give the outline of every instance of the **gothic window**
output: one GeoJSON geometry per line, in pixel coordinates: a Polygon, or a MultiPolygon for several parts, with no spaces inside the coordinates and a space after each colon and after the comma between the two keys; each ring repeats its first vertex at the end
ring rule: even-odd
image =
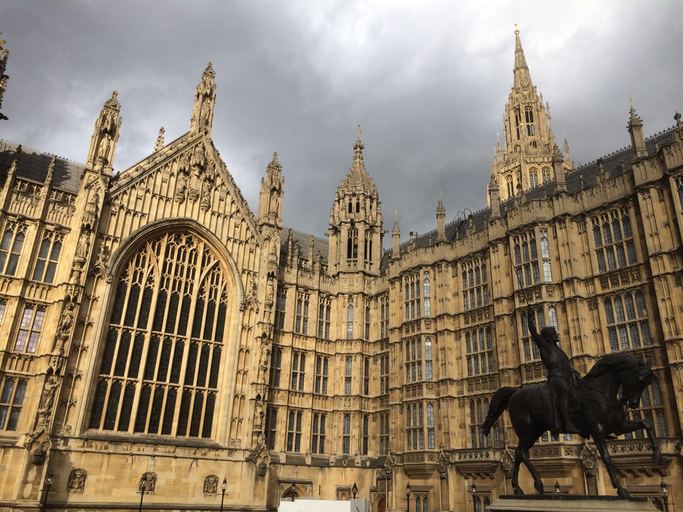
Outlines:
{"type": "Polygon", "coordinates": [[[491,327],[487,327],[465,332],[466,358],[467,370],[468,376],[490,373],[494,371],[494,365],[492,343],[492,332],[491,327]]]}
{"type": "Polygon", "coordinates": [[[416,503],[415,508],[416,512],[429,512],[428,500],[428,496],[427,495],[417,494],[415,497],[415,501],[416,503]]]}
{"type": "Polygon", "coordinates": [[[371,320],[370,316],[371,314],[371,310],[370,306],[366,306],[365,313],[365,339],[368,340],[370,339],[370,332],[371,320]]]}
{"type": "Polygon", "coordinates": [[[22,318],[14,348],[14,350],[18,352],[35,353],[39,339],[45,314],[45,308],[37,305],[29,304],[24,307],[22,318]]]}
{"type": "Polygon", "coordinates": [[[352,356],[347,356],[345,360],[345,394],[351,394],[352,390],[352,365],[353,360],[352,356]]]}
{"type": "Polygon", "coordinates": [[[434,419],[434,406],[432,403],[428,403],[427,406],[427,449],[435,449],[435,442],[434,419]]]}
{"type": "Polygon", "coordinates": [[[183,233],[172,233],[162,235],[144,245],[133,254],[122,270],[117,282],[108,326],[105,330],[100,369],[88,428],[131,433],[159,434],[180,437],[211,438],[228,310],[228,284],[218,259],[208,245],[194,235],[183,233]]]}
{"type": "Polygon", "coordinates": [[[414,274],[410,275],[404,276],[404,286],[405,292],[404,296],[405,310],[405,321],[413,320],[421,317],[421,305],[420,292],[421,286],[419,274],[414,274]]]}
{"type": "Polygon", "coordinates": [[[285,317],[286,301],[286,291],[283,284],[281,282],[278,286],[278,290],[277,294],[274,327],[279,330],[283,330],[284,328],[285,317]]]}
{"type": "Polygon", "coordinates": [[[483,432],[483,424],[489,409],[489,402],[487,398],[470,400],[470,426],[471,444],[472,448],[481,448],[495,446],[499,446],[499,434],[498,425],[494,424],[493,428],[489,434],[485,436],[483,432]]]}
{"type": "Polygon", "coordinates": [[[308,295],[303,294],[298,297],[297,301],[296,316],[295,328],[295,332],[307,335],[309,302],[308,295]]]}
{"type": "Polygon", "coordinates": [[[527,136],[531,136],[535,135],[534,119],[533,112],[533,107],[525,107],[525,119],[527,131],[527,136]]]}
{"type": "Polygon", "coordinates": [[[369,395],[370,375],[370,358],[366,357],[364,360],[363,383],[363,395],[369,395]]]}
{"type": "Polygon", "coordinates": [[[362,455],[368,455],[369,433],[369,417],[366,413],[363,417],[363,422],[362,429],[363,427],[362,436],[362,455]]]}
{"type": "Polygon", "coordinates": [[[316,362],[315,393],[322,394],[327,394],[328,375],[329,359],[328,357],[318,356],[317,355],[316,362]]]}
{"type": "Polygon", "coordinates": [[[364,247],[364,258],[367,263],[372,261],[372,230],[365,230],[364,247]]]}
{"type": "Polygon", "coordinates": [[[538,175],[538,171],[535,169],[531,169],[529,172],[529,184],[530,188],[534,188],[539,186],[538,175]]]}
{"type": "Polygon", "coordinates": [[[389,450],[389,413],[383,413],[379,415],[380,427],[380,433],[379,437],[380,441],[380,455],[386,455],[389,450]]]}
{"type": "Polygon", "coordinates": [[[430,287],[429,273],[424,271],[423,277],[423,287],[424,309],[424,315],[427,319],[431,316],[431,308],[430,287]]]}
{"type": "Polygon", "coordinates": [[[680,207],[683,208],[683,179],[679,177],[680,178],[676,178],[676,184],[680,207]]]}
{"type": "Polygon", "coordinates": [[[380,394],[384,395],[389,393],[389,358],[388,354],[384,354],[380,356],[380,394]]]}
{"type": "Polygon", "coordinates": [[[353,303],[354,302],[350,301],[347,307],[347,326],[346,339],[353,339],[353,328],[354,312],[354,308],[353,303]]]}
{"type": "Polygon", "coordinates": [[[301,443],[302,421],[302,411],[290,411],[289,414],[288,428],[287,443],[287,451],[292,452],[300,452],[301,443]]]}
{"type": "Polygon", "coordinates": [[[466,311],[489,305],[489,294],[487,268],[486,259],[477,257],[465,262],[461,264],[461,269],[463,281],[463,308],[466,311]]]}
{"type": "Polygon", "coordinates": [[[356,203],[356,213],[360,213],[360,201],[357,200],[356,203]]]}
{"type": "Polygon", "coordinates": [[[592,219],[593,231],[599,273],[615,270],[637,263],[635,247],[630,220],[626,208],[606,213],[592,219]]]}
{"type": "Polygon", "coordinates": [[[425,340],[424,353],[425,351],[425,377],[428,381],[433,378],[433,373],[432,350],[432,343],[431,338],[427,337],[425,340]]]}
{"type": "Polygon", "coordinates": [[[277,414],[278,410],[273,407],[268,407],[266,417],[266,423],[265,434],[267,441],[268,449],[275,449],[275,445],[277,426],[277,414]]]}
{"type": "MultiPolygon", "coordinates": [[[[531,338],[528,323],[526,311],[520,313],[521,318],[522,336],[522,342],[525,362],[540,359],[540,353],[538,348],[531,338]]],[[[537,319],[536,327],[538,332],[546,325],[545,320],[544,311],[542,307],[535,311],[535,315],[537,319]]],[[[556,317],[556,311],[554,307],[550,307],[553,311],[556,325],[557,322],[556,317]]]]}
{"type": "Polygon", "coordinates": [[[0,299],[0,325],[2,324],[2,320],[4,316],[4,313],[6,309],[6,302],[4,299],[0,299]]]}
{"type": "Polygon", "coordinates": [[[514,190],[512,178],[511,176],[507,176],[506,179],[507,193],[507,197],[510,198],[514,196],[514,190]]]}
{"type": "Polygon", "coordinates": [[[304,387],[305,371],[305,365],[306,357],[304,353],[294,352],[292,359],[292,366],[291,389],[296,390],[303,391],[304,387]]]}
{"type": "Polygon", "coordinates": [[[604,304],[605,316],[608,328],[608,336],[611,351],[626,350],[652,344],[651,335],[647,318],[647,311],[643,292],[639,290],[634,293],[629,292],[606,298],[604,304]]]}
{"type": "Polygon", "coordinates": [[[271,359],[270,384],[271,387],[279,387],[280,385],[281,370],[282,364],[282,350],[279,348],[275,348],[272,350],[271,359]]]}
{"type": "Polygon", "coordinates": [[[474,507],[474,512],[488,512],[490,503],[490,498],[487,496],[480,496],[478,495],[473,497],[474,507]]]}
{"type": "Polygon", "coordinates": [[[543,184],[545,184],[551,181],[551,173],[549,168],[545,167],[542,170],[542,176],[543,184]]]}
{"type": "Polygon", "coordinates": [[[350,454],[350,444],[351,422],[351,418],[350,414],[345,414],[343,417],[343,454],[350,454]]]}
{"type": "Polygon", "coordinates": [[[354,228],[349,228],[347,234],[347,260],[356,260],[358,257],[358,230],[354,228]]]}
{"type": "Polygon", "coordinates": [[[321,298],[320,301],[319,311],[318,330],[318,338],[330,339],[330,328],[331,306],[329,298],[321,298]]]}
{"type": "Polygon", "coordinates": [[[521,117],[520,110],[521,109],[518,108],[514,109],[515,123],[516,135],[518,141],[520,138],[520,131],[521,117]]]}
{"type": "Polygon", "coordinates": [[[23,404],[27,385],[26,379],[17,379],[12,377],[4,380],[2,387],[2,393],[0,396],[0,430],[16,431],[18,426],[19,419],[23,404]]]}
{"type": "MultiPolygon", "coordinates": [[[[648,388],[644,389],[641,398],[640,407],[634,410],[630,410],[630,415],[632,420],[648,419],[653,426],[657,437],[667,437],[668,435],[662,397],[658,378],[654,378],[648,388]]],[[[645,437],[645,432],[641,429],[633,433],[628,433],[623,436],[627,439],[637,438],[641,439],[645,437]]]]}
{"type": "Polygon", "coordinates": [[[26,225],[10,222],[6,226],[0,245],[0,273],[11,276],[15,275],[27,228],[26,225]]]}
{"type": "Polygon", "coordinates": [[[312,432],[312,447],[311,451],[315,454],[325,454],[325,442],[326,420],[326,414],[316,413],[313,415],[312,432]]]}
{"type": "Polygon", "coordinates": [[[349,201],[348,206],[348,213],[353,213],[353,205],[352,201],[349,201]]]}
{"type": "Polygon", "coordinates": [[[53,282],[58,261],[62,246],[63,239],[63,235],[52,231],[46,231],[43,236],[33,276],[33,280],[49,283],[53,282]]]}
{"type": "MultiPolygon", "coordinates": [[[[423,379],[423,367],[422,344],[422,339],[418,336],[417,338],[406,340],[405,344],[406,356],[406,383],[422,381],[423,379]]],[[[429,343],[431,351],[431,339],[429,343]]]]}
{"type": "Polygon", "coordinates": [[[421,450],[425,449],[424,437],[424,406],[422,402],[414,402],[406,404],[406,434],[407,450],[421,450]]]}
{"type": "Polygon", "coordinates": [[[388,326],[389,318],[389,302],[388,295],[383,295],[380,299],[380,311],[381,317],[380,322],[381,338],[389,337],[389,330],[388,326]]]}

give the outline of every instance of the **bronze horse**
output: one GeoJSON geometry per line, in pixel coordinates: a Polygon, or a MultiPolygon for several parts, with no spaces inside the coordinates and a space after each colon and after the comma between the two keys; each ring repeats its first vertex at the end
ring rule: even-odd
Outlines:
{"type": "MultiPolygon", "coordinates": [[[[662,464],[662,455],[656,442],[654,430],[649,419],[630,420],[625,410],[626,406],[637,409],[643,391],[651,384],[653,374],[650,368],[651,362],[646,363],[632,356],[620,352],[603,356],[580,382],[576,390],[577,411],[572,411],[572,420],[584,438],[592,437],[609,474],[612,484],[620,497],[629,498],[629,494],[617,479],[605,441],[613,434],[618,435],[642,429],[646,430],[653,452],[652,457],[656,464],[662,464]]],[[[541,405],[546,382],[521,388],[503,387],[494,394],[483,428],[485,435],[507,407],[513,427],[519,439],[516,450],[512,478],[512,484],[515,494],[524,494],[518,483],[519,463],[524,463],[534,479],[534,486],[539,494],[543,494],[543,485],[539,475],[529,460],[529,450],[543,433],[551,428],[544,418],[541,405]]]]}

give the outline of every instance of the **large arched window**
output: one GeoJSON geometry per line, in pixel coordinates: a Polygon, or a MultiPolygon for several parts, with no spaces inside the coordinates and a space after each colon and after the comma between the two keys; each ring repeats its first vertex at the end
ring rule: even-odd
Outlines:
{"type": "Polygon", "coordinates": [[[118,280],[109,322],[105,330],[105,342],[89,427],[95,429],[132,433],[211,438],[228,304],[228,287],[224,273],[214,252],[199,237],[184,233],[163,234],[142,246],[125,264],[118,280]]]}

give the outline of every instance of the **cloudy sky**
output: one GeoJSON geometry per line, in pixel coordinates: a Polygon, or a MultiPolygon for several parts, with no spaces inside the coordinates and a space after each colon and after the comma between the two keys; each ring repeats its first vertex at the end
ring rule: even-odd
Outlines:
{"type": "Polygon", "coordinates": [[[284,225],[319,235],[325,233],[336,186],[351,167],[357,125],[361,124],[366,166],[378,187],[387,230],[397,209],[404,241],[410,229],[422,233],[436,228],[435,210],[441,188],[449,222],[466,209],[476,211],[486,206],[486,190],[497,132],[502,132],[502,114],[512,79],[515,22],[519,27],[532,79],[544,94],[558,138],[565,130],[573,161],[587,162],[630,143],[626,127],[630,94],[648,136],[671,126],[676,108],[683,111],[683,30],[683,1],[472,2],[436,1],[179,1],[0,1],[0,31],[10,53],[7,72],[10,77],[2,108],[9,121],[0,121],[0,138],[83,163],[96,117],[114,89],[118,90],[123,124],[114,166],[119,172],[151,153],[160,127],[166,127],[166,143],[188,131],[195,88],[207,63],[212,60],[218,86],[212,138],[253,210],[257,208],[260,178],[276,150],[285,175],[284,225]]]}

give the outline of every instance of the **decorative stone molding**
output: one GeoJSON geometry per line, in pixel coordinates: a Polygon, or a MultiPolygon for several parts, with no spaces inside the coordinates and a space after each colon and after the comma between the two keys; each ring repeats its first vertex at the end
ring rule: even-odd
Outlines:
{"type": "Polygon", "coordinates": [[[83,493],[87,477],[87,472],[82,469],[75,469],[70,472],[69,478],[67,484],[67,493],[83,493]]]}

